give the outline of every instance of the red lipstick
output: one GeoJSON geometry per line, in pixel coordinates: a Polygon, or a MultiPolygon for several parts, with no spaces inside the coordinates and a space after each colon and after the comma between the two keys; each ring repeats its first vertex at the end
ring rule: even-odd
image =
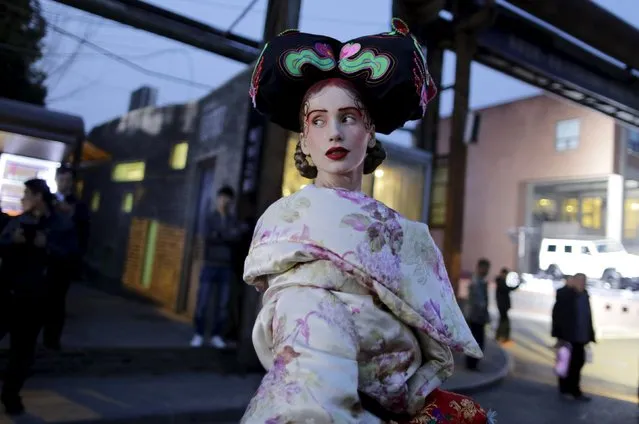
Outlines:
{"type": "Polygon", "coordinates": [[[350,151],[342,147],[331,147],[325,154],[329,159],[337,161],[344,159],[348,154],[349,152],[350,151]]]}

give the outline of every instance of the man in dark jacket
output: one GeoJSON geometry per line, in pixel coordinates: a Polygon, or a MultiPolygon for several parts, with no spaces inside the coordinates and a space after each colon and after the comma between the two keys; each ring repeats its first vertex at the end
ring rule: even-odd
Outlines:
{"type": "Polygon", "coordinates": [[[195,333],[191,342],[192,347],[202,347],[206,324],[208,307],[211,297],[215,297],[213,328],[212,330],[211,345],[216,348],[221,349],[227,346],[223,336],[227,324],[229,309],[230,292],[233,275],[233,246],[240,238],[242,234],[240,226],[231,209],[234,198],[234,191],[229,187],[224,186],[217,193],[215,209],[206,219],[204,227],[204,262],[200,277],[200,281],[194,317],[194,327],[195,333]]]}
{"type": "Polygon", "coordinates": [[[25,381],[34,358],[37,338],[43,323],[45,308],[51,297],[51,264],[67,260],[77,253],[77,240],[73,224],[69,218],[56,212],[53,206],[53,197],[45,181],[38,179],[26,181],[23,202],[23,213],[10,221],[0,235],[0,254],[3,260],[0,269],[0,340],[8,333],[11,339],[9,357],[0,398],[8,414],[21,414],[24,409],[20,396],[21,389],[25,381]]]}
{"type": "MultiPolygon", "coordinates": [[[[490,262],[486,259],[480,259],[477,264],[475,272],[472,277],[469,288],[468,307],[467,320],[473,336],[482,350],[484,349],[485,335],[485,325],[489,322],[488,301],[488,284],[487,279],[490,269],[490,262]]],[[[466,358],[466,366],[468,370],[475,371],[477,370],[479,359],[468,356],[466,358]]]]}
{"type": "Polygon", "coordinates": [[[43,332],[43,342],[45,347],[52,350],[61,350],[61,339],[66,317],[66,297],[72,280],[81,274],[82,260],[87,248],[90,222],[89,208],[77,198],[74,192],[75,188],[75,171],[67,165],[63,165],[56,170],[56,179],[57,189],[55,207],[57,213],[67,215],[72,221],[75,227],[77,238],[78,251],[75,257],[62,260],[52,264],[50,269],[52,285],[43,332]]]}
{"type": "Polygon", "coordinates": [[[496,339],[505,344],[510,342],[510,322],[508,312],[511,307],[511,302],[510,293],[520,287],[519,285],[512,287],[508,286],[507,282],[506,282],[509,271],[507,268],[502,268],[499,275],[496,279],[496,301],[500,317],[499,318],[499,324],[496,333],[496,339]]]}
{"type": "Polygon", "coordinates": [[[559,390],[561,394],[571,396],[578,400],[587,401],[591,399],[584,396],[580,388],[581,371],[585,363],[585,348],[588,343],[595,342],[595,335],[588,292],[585,290],[586,282],[586,276],[580,273],[568,278],[565,286],[557,290],[555,303],[552,314],[552,337],[557,338],[557,346],[569,345],[571,349],[571,354],[568,372],[565,378],[559,378],[559,390]]]}

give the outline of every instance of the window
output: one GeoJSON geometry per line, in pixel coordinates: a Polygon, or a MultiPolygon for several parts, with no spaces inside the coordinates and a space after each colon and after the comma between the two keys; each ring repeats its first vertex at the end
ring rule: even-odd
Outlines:
{"type": "Polygon", "coordinates": [[[145,172],[145,162],[130,162],[128,163],[120,163],[115,165],[113,169],[112,176],[112,180],[115,182],[135,182],[144,180],[145,172]]]}
{"type": "Polygon", "coordinates": [[[126,193],[123,198],[122,203],[122,209],[121,207],[122,212],[127,213],[133,212],[132,211],[134,202],[134,198],[133,193],[126,193]]]}
{"type": "Polygon", "coordinates": [[[185,169],[187,164],[188,152],[189,146],[187,142],[182,142],[173,146],[171,153],[170,160],[170,167],[175,170],[181,170],[185,169]]]}
{"type": "Polygon", "coordinates": [[[76,185],[76,194],[78,198],[82,198],[82,196],[84,188],[84,182],[83,180],[79,180],[76,185]]]}
{"type": "Polygon", "coordinates": [[[446,219],[446,201],[448,181],[448,164],[446,158],[438,158],[435,162],[435,167],[433,173],[430,212],[430,226],[441,226],[445,225],[446,219]]]}
{"type": "MultiPolygon", "coordinates": [[[[424,193],[425,171],[424,164],[388,159],[372,174],[364,176],[362,182],[362,192],[384,203],[410,219],[418,221],[422,219],[424,193]]],[[[288,141],[284,166],[282,196],[288,196],[312,183],[312,181],[301,176],[295,166],[293,157],[298,141],[298,134],[291,134],[288,141]]]]}
{"type": "Polygon", "coordinates": [[[629,154],[639,155],[639,131],[630,129],[626,129],[627,139],[627,149],[629,154]]]}
{"type": "Polygon", "coordinates": [[[556,252],[556,245],[549,245],[547,250],[549,251],[547,252],[556,252]]]}
{"type": "Polygon", "coordinates": [[[639,236],[639,197],[629,197],[625,199],[624,214],[624,239],[637,239],[639,236]]]}
{"type": "Polygon", "coordinates": [[[298,141],[298,135],[292,133],[290,134],[285,155],[283,180],[282,189],[282,196],[288,196],[303,188],[310,183],[312,183],[312,181],[301,176],[294,163],[293,157],[298,141]]]}
{"type": "Polygon", "coordinates": [[[100,206],[100,193],[98,192],[94,192],[91,199],[91,210],[94,212],[98,211],[98,210],[100,206]]]}
{"type": "Polygon", "coordinates": [[[578,199],[574,198],[564,199],[563,204],[561,217],[561,221],[566,222],[574,222],[579,220],[577,218],[579,213],[579,203],[578,199]]]}
{"type": "Polygon", "coordinates": [[[142,277],[141,283],[144,288],[150,288],[152,281],[154,262],[156,255],[156,249],[159,225],[157,221],[151,221],[149,225],[145,247],[142,277]]]}
{"type": "Polygon", "coordinates": [[[581,248],[581,253],[587,255],[591,254],[590,253],[589,249],[587,248],[589,247],[583,246],[581,248]]]}
{"type": "Polygon", "coordinates": [[[572,246],[568,245],[567,244],[564,248],[564,252],[567,253],[572,253],[572,246]]]}
{"type": "Polygon", "coordinates": [[[581,223],[582,227],[586,228],[595,229],[600,229],[602,225],[602,207],[603,203],[602,198],[598,197],[585,197],[581,199],[581,223]]]}
{"type": "Polygon", "coordinates": [[[422,217],[424,193],[424,177],[425,169],[423,164],[402,162],[390,159],[386,159],[382,165],[377,168],[373,174],[372,183],[372,197],[382,202],[391,208],[397,211],[409,219],[417,221],[421,221],[422,217]]]}
{"type": "Polygon", "coordinates": [[[558,152],[575,149],[578,147],[580,134],[580,121],[576,118],[571,120],[566,120],[557,122],[556,127],[555,147],[558,152]]]}

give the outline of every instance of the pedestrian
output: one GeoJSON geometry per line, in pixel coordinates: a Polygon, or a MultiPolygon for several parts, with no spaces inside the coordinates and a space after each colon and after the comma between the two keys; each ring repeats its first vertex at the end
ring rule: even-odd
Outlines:
{"type": "MultiPolygon", "coordinates": [[[[469,287],[469,292],[467,312],[467,319],[472,334],[482,351],[484,350],[485,336],[485,327],[488,323],[490,319],[488,309],[488,284],[487,279],[490,269],[490,262],[486,259],[482,258],[478,262],[469,287]]],[[[476,371],[478,368],[479,359],[471,356],[466,356],[466,366],[468,370],[476,371]]]]}
{"type": "Polygon", "coordinates": [[[13,415],[21,414],[24,410],[20,394],[34,358],[38,334],[42,326],[47,304],[51,298],[51,278],[49,272],[51,263],[66,261],[77,252],[77,240],[73,224],[67,216],[56,212],[53,204],[54,198],[45,181],[40,179],[26,181],[22,203],[24,212],[10,221],[0,235],[0,254],[3,260],[0,269],[0,340],[9,333],[10,339],[9,359],[4,375],[4,382],[0,398],[8,414],[13,415]]]}
{"type": "Polygon", "coordinates": [[[200,281],[194,317],[194,327],[195,333],[191,341],[191,347],[199,347],[203,344],[208,308],[211,297],[215,298],[213,325],[210,344],[214,347],[220,349],[228,347],[223,337],[228,322],[230,293],[233,274],[233,246],[241,237],[241,228],[235,216],[231,210],[235,195],[232,188],[225,186],[217,191],[214,210],[207,216],[204,227],[204,263],[200,276],[200,281]]]}
{"type": "Polygon", "coordinates": [[[56,351],[61,350],[61,339],[66,317],[66,299],[69,288],[73,279],[81,276],[83,257],[87,250],[90,221],[89,207],[78,199],[74,192],[76,177],[75,171],[69,165],[62,165],[57,169],[56,174],[57,191],[55,195],[55,208],[58,213],[67,215],[73,221],[78,241],[78,250],[77,255],[51,264],[49,271],[51,279],[51,291],[43,329],[43,344],[48,349],[56,351]]]}
{"type": "Polygon", "coordinates": [[[496,301],[499,313],[499,322],[496,334],[496,340],[504,344],[508,344],[510,341],[510,334],[511,328],[508,313],[511,307],[511,300],[510,296],[511,292],[519,288],[519,283],[517,286],[511,287],[507,284],[507,277],[510,272],[508,268],[502,268],[496,279],[496,301]]]}
{"type": "Polygon", "coordinates": [[[567,277],[567,281],[565,286],[557,290],[555,303],[552,313],[552,337],[557,338],[557,347],[566,346],[570,348],[570,360],[566,377],[559,377],[559,391],[561,395],[570,396],[577,400],[589,402],[590,398],[584,395],[580,387],[581,371],[586,361],[586,346],[591,342],[595,343],[595,334],[592,321],[592,316],[589,296],[586,290],[586,275],[579,273],[571,277],[567,277]]]}

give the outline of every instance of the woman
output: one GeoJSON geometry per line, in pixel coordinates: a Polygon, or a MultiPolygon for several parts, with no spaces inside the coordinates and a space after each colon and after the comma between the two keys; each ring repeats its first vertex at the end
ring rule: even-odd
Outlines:
{"type": "Polygon", "coordinates": [[[344,44],[329,37],[288,31],[269,42],[259,59],[253,75],[250,93],[256,108],[278,124],[301,135],[294,157],[297,169],[315,184],[273,204],[259,219],[245,266],[244,281],[264,292],[263,307],[254,326],[253,340],[258,356],[268,372],[244,416],[243,423],[380,423],[384,422],[487,423],[488,414],[467,398],[441,391],[438,387],[453,371],[452,347],[469,355],[482,356],[456,303],[440,254],[424,224],[409,221],[381,203],[361,193],[362,175],[372,173],[385,159],[384,149],[375,138],[375,131],[388,134],[409,120],[422,118],[427,103],[435,92],[419,45],[402,22],[395,19],[390,33],[362,37],[344,44]]]}
{"type": "Polygon", "coordinates": [[[35,353],[37,338],[43,323],[43,316],[50,294],[51,281],[56,278],[54,270],[59,262],[69,260],[77,251],[77,239],[72,221],[64,215],[55,213],[53,205],[54,198],[45,181],[40,179],[26,181],[22,202],[24,212],[10,221],[0,236],[0,253],[2,257],[2,265],[0,269],[0,340],[8,333],[11,339],[9,357],[0,398],[8,414],[14,415],[20,414],[25,410],[19,394],[28,375],[35,353]]]}

